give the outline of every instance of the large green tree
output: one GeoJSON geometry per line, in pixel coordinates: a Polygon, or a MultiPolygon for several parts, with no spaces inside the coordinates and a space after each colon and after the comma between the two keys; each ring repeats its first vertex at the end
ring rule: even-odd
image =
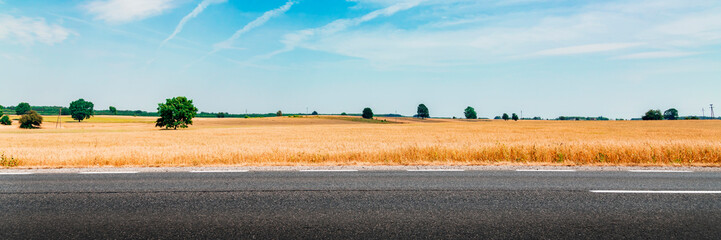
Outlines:
{"type": "Polygon", "coordinates": [[[469,106],[464,110],[464,114],[467,119],[477,119],[477,114],[474,108],[470,106],[469,106]]]}
{"type": "Polygon", "coordinates": [[[188,126],[193,124],[192,119],[196,116],[198,109],[194,106],[192,101],[183,96],[179,96],[171,99],[166,99],[166,103],[160,103],[158,109],[160,116],[156,121],[156,127],[163,127],[167,129],[187,128],[188,126]]]}
{"type": "Polygon", "coordinates": [[[362,118],[367,119],[372,119],[374,115],[372,109],[367,107],[363,109],[362,114],[362,118]]]}
{"type": "Polygon", "coordinates": [[[36,111],[31,110],[26,112],[26,114],[23,114],[19,120],[20,124],[20,128],[24,128],[28,129],[39,128],[42,123],[43,119],[36,111]]]}
{"type": "Polygon", "coordinates": [[[92,116],[94,112],[93,107],[94,109],[94,104],[81,98],[77,100],[70,103],[69,109],[71,117],[79,122],[84,121],[82,120],[88,119],[92,116]]]}
{"type": "Polygon", "coordinates": [[[117,111],[116,107],[112,106],[109,106],[109,112],[114,115],[117,115],[117,111]]]}
{"type": "Polygon", "coordinates": [[[502,118],[504,121],[508,121],[510,118],[508,114],[506,113],[505,112],[502,116],[502,118]]]}
{"type": "Polygon", "coordinates": [[[416,116],[420,118],[430,118],[429,111],[429,109],[423,104],[419,104],[417,108],[417,114],[416,116]]]}
{"type": "Polygon", "coordinates": [[[663,116],[664,114],[664,119],[669,120],[677,120],[679,117],[678,110],[674,108],[670,108],[672,109],[665,110],[663,116]]]}
{"type": "Polygon", "coordinates": [[[16,115],[22,115],[26,113],[31,110],[31,105],[30,107],[29,103],[24,102],[20,102],[15,108],[16,115]]]}
{"type": "Polygon", "coordinates": [[[518,121],[519,120],[519,116],[515,113],[512,113],[512,117],[511,117],[514,121],[518,121]]]}
{"type": "Polygon", "coordinates": [[[660,110],[652,110],[654,109],[647,111],[643,117],[642,116],[642,120],[661,120],[663,119],[663,115],[662,115],[660,110]]]}

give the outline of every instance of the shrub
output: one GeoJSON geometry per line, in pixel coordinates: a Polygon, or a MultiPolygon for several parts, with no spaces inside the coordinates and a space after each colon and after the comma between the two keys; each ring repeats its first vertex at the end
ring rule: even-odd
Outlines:
{"type": "Polygon", "coordinates": [[[362,117],[365,119],[372,119],[374,115],[372,111],[372,109],[367,107],[368,108],[364,108],[362,113],[362,117]]]}
{"type": "Polygon", "coordinates": [[[30,129],[39,128],[42,123],[43,119],[36,111],[31,110],[26,113],[26,114],[22,115],[19,121],[20,125],[20,128],[30,129]]]}
{"type": "Polygon", "coordinates": [[[19,160],[15,158],[11,157],[7,157],[3,154],[0,154],[0,166],[5,167],[14,167],[19,165],[19,160]]]}
{"type": "Polygon", "coordinates": [[[642,118],[642,120],[662,120],[663,118],[663,117],[660,110],[649,110],[642,118]]]}
{"type": "Polygon", "coordinates": [[[7,115],[0,117],[0,124],[5,125],[11,125],[12,123],[12,122],[7,115]]]}

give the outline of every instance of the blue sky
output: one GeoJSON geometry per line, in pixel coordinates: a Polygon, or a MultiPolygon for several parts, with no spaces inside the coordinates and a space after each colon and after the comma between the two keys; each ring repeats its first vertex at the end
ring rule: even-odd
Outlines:
{"type": "Polygon", "coordinates": [[[700,115],[702,108],[721,101],[721,1],[646,0],[626,1],[500,0],[477,1],[467,0],[350,0],[346,1],[282,0],[0,0],[0,105],[13,105],[24,100],[34,105],[66,105],[77,98],[93,101],[99,110],[111,105],[123,109],[153,110],[166,98],[183,95],[192,98],[201,111],[254,112],[305,112],[306,108],[324,113],[359,112],[365,107],[372,107],[376,113],[398,113],[412,115],[418,103],[426,103],[433,116],[461,116],[465,106],[472,106],[484,117],[523,111],[524,117],[572,115],[632,118],[649,109],[678,108],[681,115],[700,115]]]}

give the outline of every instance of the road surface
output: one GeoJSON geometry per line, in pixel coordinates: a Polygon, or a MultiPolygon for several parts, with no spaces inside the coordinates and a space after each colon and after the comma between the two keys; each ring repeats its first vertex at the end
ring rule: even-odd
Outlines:
{"type": "Polygon", "coordinates": [[[383,239],[394,238],[413,239],[522,238],[545,239],[621,238],[668,239],[719,239],[721,231],[721,172],[537,171],[400,171],[289,171],[271,172],[249,171],[221,172],[126,172],[111,169],[105,172],[47,174],[39,173],[24,175],[19,171],[0,171],[0,239],[69,239],[148,238],[161,239],[180,238],[209,239],[213,238],[304,239],[330,238],[339,239],[383,239]]]}

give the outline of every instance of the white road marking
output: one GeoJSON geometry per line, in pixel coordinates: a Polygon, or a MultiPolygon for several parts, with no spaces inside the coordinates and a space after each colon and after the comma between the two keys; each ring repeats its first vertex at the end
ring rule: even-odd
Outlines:
{"type": "Polygon", "coordinates": [[[692,172],[694,171],[680,170],[629,170],[629,172],[648,173],[687,173],[692,172]]]}
{"type": "Polygon", "coordinates": [[[77,174],[135,174],[139,172],[125,171],[116,171],[114,172],[81,172],[77,174]]]}
{"type": "Polygon", "coordinates": [[[466,171],[463,169],[409,169],[406,171],[411,172],[459,172],[466,171]]]}
{"type": "Polygon", "coordinates": [[[687,191],[667,190],[592,190],[589,192],[596,193],[612,193],[633,194],[721,194],[721,191],[687,191]]]}
{"type": "Polygon", "coordinates": [[[516,169],[517,172],[576,172],[576,170],[572,170],[556,169],[516,169]]]}
{"type": "Polygon", "coordinates": [[[242,173],[250,171],[248,170],[200,170],[196,171],[189,171],[192,173],[242,173]]]}
{"type": "Polygon", "coordinates": [[[28,175],[33,174],[35,173],[29,172],[0,172],[0,175],[28,175]]]}
{"type": "Polygon", "coordinates": [[[298,170],[301,172],[356,172],[359,170],[351,169],[334,170],[328,169],[330,170],[298,170]]]}

